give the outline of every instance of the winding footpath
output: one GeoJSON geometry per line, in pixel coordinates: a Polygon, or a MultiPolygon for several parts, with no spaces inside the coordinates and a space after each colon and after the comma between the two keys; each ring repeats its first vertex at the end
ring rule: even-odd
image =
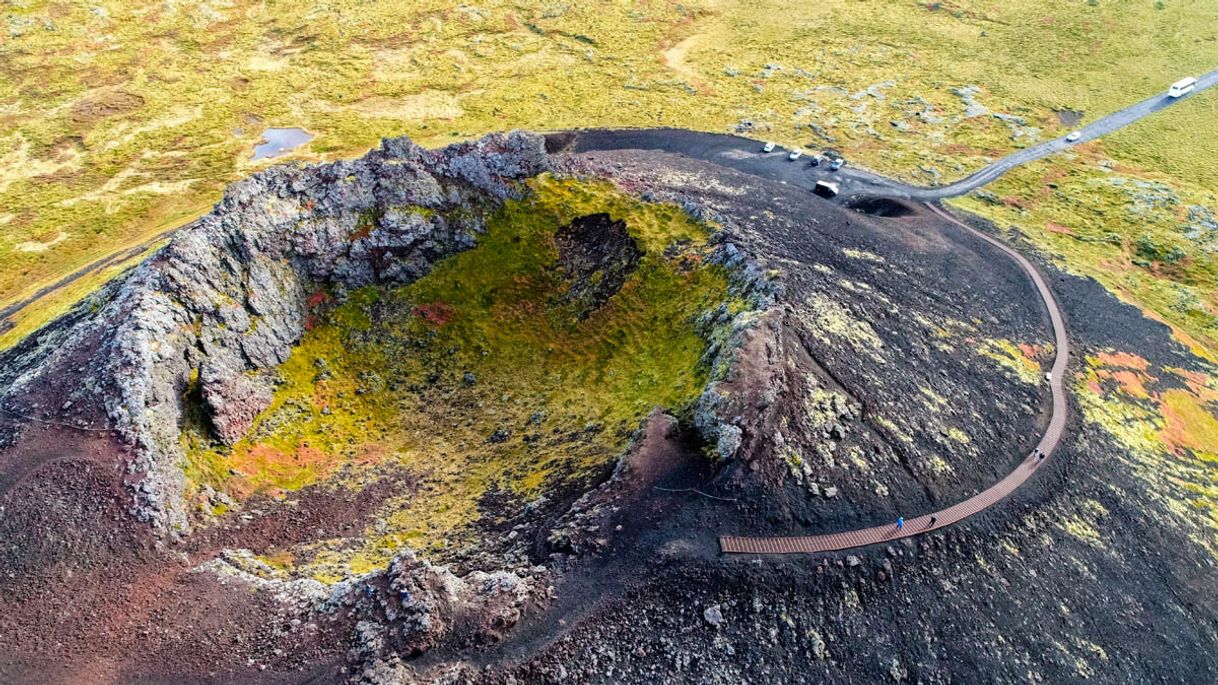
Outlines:
{"type": "Polygon", "coordinates": [[[829,180],[839,185],[838,203],[881,197],[923,201],[932,212],[992,245],[1014,260],[1031,278],[1049,314],[1054,332],[1056,356],[1049,375],[1052,400],[1050,423],[1037,446],[1011,473],[989,488],[958,504],[904,521],[902,528],[892,524],[823,535],[788,537],[720,536],[721,550],[725,553],[769,554],[829,552],[883,543],[932,531],[959,522],[999,502],[1028,480],[1054,451],[1063,436],[1067,408],[1063,379],[1069,358],[1069,344],[1061,311],[1041,273],[1023,255],[1000,241],[959,221],[930,201],[960,196],[986,185],[1016,167],[1116,131],[1154,113],[1195,97],[1200,92],[1218,84],[1218,69],[1198,77],[1193,93],[1175,99],[1161,92],[1079,129],[1079,137],[1073,142],[1062,136],[1015,152],[954,183],[931,188],[911,186],[859,168],[846,167],[834,172],[822,166],[788,162],[786,150],[757,154],[757,140],[673,129],[588,131],[579,133],[573,147],[576,152],[633,148],[657,150],[685,155],[813,191],[818,181],[829,180]]]}
{"type": "Polygon", "coordinates": [[[1009,474],[996,484],[966,500],[945,509],[905,520],[903,528],[898,529],[895,523],[863,529],[814,536],[758,537],[720,536],[720,548],[725,553],[764,554],[812,553],[836,551],[883,543],[924,533],[957,523],[1001,501],[1030,478],[1055,450],[1064,432],[1067,408],[1066,397],[1063,381],[1069,358],[1069,343],[1063,316],[1049,287],[1041,274],[1027,258],[1002,242],[965,224],[931,203],[926,203],[930,210],[964,230],[996,247],[1017,263],[1032,280],[1048,312],[1053,329],[1056,355],[1050,373],[1051,401],[1051,419],[1036,449],[1047,456],[1043,460],[1031,453],[1009,474]]]}

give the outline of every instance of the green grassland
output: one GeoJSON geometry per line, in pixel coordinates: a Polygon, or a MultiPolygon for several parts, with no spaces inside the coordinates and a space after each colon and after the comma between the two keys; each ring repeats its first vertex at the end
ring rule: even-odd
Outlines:
{"type": "Polygon", "coordinates": [[[362,288],[340,304],[319,296],[316,323],[279,372],[281,382],[271,406],[260,415],[248,437],[230,449],[214,444],[200,431],[187,432],[188,474],[197,490],[206,485],[243,500],[257,493],[281,497],[304,486],[363,487],[390,469],[406,470],[422,485],[416,490],[391,499],[377,514],[385,522],[358,539],[328,539],[291,552],[301,567],[322,578],[335,578],[382,564],[404,543],[432,553],[467,542],[478,519],[519,513],[528,502],[567,483],[576,483],[613,463],[645,416],[658,406],[683,413],[707,381],[706,341],[695,328],[696,315],[730,301],[722,267],[703,265],[707,231],[675,206],[642,204],[605,187],[542,179],[533,183],[534,196],[511,203],[492,217],[478,247],[440,262],[429,275],[402,289],[362,288]],[[577,216],[601,211],[623,220],[644,253],[631,276],[614,296],[583,319],[564,295],[570,282],[558,263],[553,232],[577,216]],[[479,504],[493,491],[510,511],[483,511],[479,504]]]}

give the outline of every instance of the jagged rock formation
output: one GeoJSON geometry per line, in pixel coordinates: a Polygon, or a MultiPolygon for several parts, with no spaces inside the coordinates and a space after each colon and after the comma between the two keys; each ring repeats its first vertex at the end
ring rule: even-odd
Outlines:
{"type": "Polygon", "coordinates": [[[356,600],[365,616],[355,628],[355,661],[364,665],[358,681],[372,685],[390,685],[404,682],[407,676],[401,659],[418,655],[444,642],[453,645],[483,644],[496,641],[519,620],[526,601],[536,593],[539,579],[504,571],[490,573],[478,571],[459,578],[445,568],[435,566],[407,551],[393,561],[383,579],[384,587],[370,590],[356,600]]]}
{"type": "Polygon", "coordinates": [[[403,139],[388,140],[361,159],[320,165],[275,167],[232,186],[211,213],[179,231],[163,250],[68,315],[3,356],[0,373],[0,405],[29,415],[46,413],[29,401],[34,387],[63,384],[64,368],[81,369],[80,383],[65,390],[71,403],[91,401],[104,411],[108,425],[119,430],[138,455],[129,466],[134,513],[163,532],[178,533],[190,527],[180,499],[184,485],[179,438],[185,396],[197,397],[218,438],[230,443],[240,438],[271,398],[270,371],[286,359],[308,325],[311,299],[369,284],[403,284],[425,274],[433,260],[474,245],[484,214],[520,192],[518,183],[546,169],[543,139],[533,134],[509,132],[431,152],[403,139]]]}
{"type": "Polygon", "coordinates": [[[559,253],[559,261],[571,282],[566,298],[578,307],[581,317],[585,317],[616,293],[636,266],[642,252],[628,233],[624,221],[615,221],[606,213],[598,213],[578,218],[558,230],[555,235],[559,253]]]}

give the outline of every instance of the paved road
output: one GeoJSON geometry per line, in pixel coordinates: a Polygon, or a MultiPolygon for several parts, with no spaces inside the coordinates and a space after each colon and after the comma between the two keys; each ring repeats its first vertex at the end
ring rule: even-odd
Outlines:
{"type": "Polygon", "coordinates": [[[1078,141],[1070,142],[1061,137],[1015,152],[954,183],[934,188],[918,188],[895,183],[881,179],[874,194],[884,194],[881,188],[888,186],[895,196],[921,200],[933,200],[960,196],[994,181],[1011,169],[1081,143],[1096,139],[1136,122],[1149,115],[1190,99],[1203,90],[1218,84],[1218,69],[1197,78],[1197,84],[1194,92],[1179,98],[1171,98],[1162,92],[1133,105],[1104,117],[1079,129],[1081,135],[1078,141]]]}
{"type": "Polygon", "coordinates": [[[167,239],[174,231],[158,235],[134,247],[114,253],[74,271],[51,284],[41,288],[31,295],[0,309],[0,334],[10,330],[14,324],[11,316],[32,304],[90,274],[100,270],[132,259],[149,250],[159,242],[167,239]]]}
{"type": "Polygon", "coordinates": [[[825,164],[812,168],[809,157],[793,162],[787,160],[788,151],[778,148],[770,153],[761,153],[759,141],[737,136],[703,133],[677,129],[622,130],[599,130],[580,133],[574,144],[574,151],[626,149],[650,149],[682,154],[811,190],[818,180],[831,180],[839,185],[842,198],[877,196],[927,201],[959,196],[986,185],[1017,166],[1039,159],[1077,144],[1096,139],[1173,105],[1186,102],[1204,90],[1218,84],[1218,69],[1199,77],[1195,92],[1180,98],[1170,98],[1163,92],[1078,129],[1081,134],[1079,141],[1071,144],[1061,137],[1015,152],[954,183],[931,188],[911,186],[847,164],[837,172],[830,172],[825,164]]]}
{"type": "MultiPolygon", "coordinates": [[[[962,502],[942,510],[907,519],[899,530],[894,523],[869,528],[815,536],[761,537],[724,536],[720,538],[721,550],[726,553],[772,554],[829,552],[883,543],[924,533],[956,523],[999,502],[1030,478],[1044,462],[1033,451],[1013,471],[993,486],[962,502]]],[[[998,240],[968,226],[934,205],[927,203],[928,207],[938,215],[996,247],[1016,262],[1031,278],[1048,312],[1054,333],[1056,355],[1051,370],[1051,419],[1044,434],[1035,449],[1050,457],[1059,443],[1064,431],[1067,410],[1066,397],[1063,381],[1069,358],[1069,343],[1062,314],[1050,289],[1041,274],[1027,258],[998,240]]]]}

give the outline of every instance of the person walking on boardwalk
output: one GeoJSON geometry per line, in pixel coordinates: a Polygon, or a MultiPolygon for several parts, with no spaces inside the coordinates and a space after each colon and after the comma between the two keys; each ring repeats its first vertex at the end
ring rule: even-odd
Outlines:
{"type": "Polygon", "coordinates": [[[898,517],[896,524],[896,526],[898,530],[902,530],[903,528],[904,522],[904,518],[902,517],[898,517]]]}
{"type": "Polygon", "coordinates": [[[937,522],[937,515],[932,515],[929,520],[928,528],[929,527],[933,527],[937,522]]]}

